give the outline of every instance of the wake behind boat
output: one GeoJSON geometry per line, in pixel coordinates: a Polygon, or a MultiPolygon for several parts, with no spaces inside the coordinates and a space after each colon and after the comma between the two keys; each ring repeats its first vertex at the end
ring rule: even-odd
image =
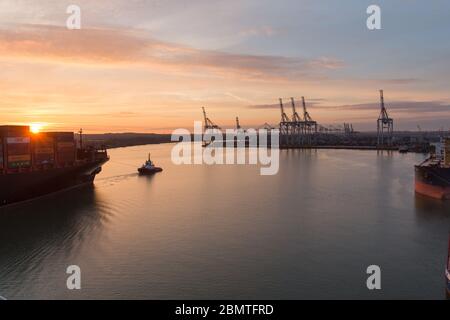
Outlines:
{"type": "Polygon", "coordinates": [[[139,169],[138,167],[138,171],[140,175],[151,175],[155,173],[163,171],[163,169],[159,167],[156,167],[150,157],[150,155],[149,153],[148,159],[139,169]]]}

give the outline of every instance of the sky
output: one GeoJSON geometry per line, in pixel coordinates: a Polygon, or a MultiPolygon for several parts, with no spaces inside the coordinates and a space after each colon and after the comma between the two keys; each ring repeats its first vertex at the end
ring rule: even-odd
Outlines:
{"type": "Polygon", "coordinates": [[[394,120],[396,130],[413,130],[450,129],[450,2],[446,0],[423,1],[415,0],[279,0],[194,0],[190,1],[170,0],[0,0],[0,108],[2,124],[19,124],[42,123],[49,130],[78,130],[81,126],[86,133],[117,132],[149,132],[168,133],[177,128],[193,128],[193,122],[202,120],[201,107],[205,107],[210,118],[221,127],[232,127],[238,115],[242,126],[257,128],[267,122],[275,126],[280,120],[278,98],[283,98],[288,116],[291,112],[289,98],[301,99],[304,95],[311,116],[322,125],[352,124],[356,130],[374,131],[379,113],[379,89],[383,89],[389,114],[394,120]],[[81,7],[81,30],[71,30],[66,28],[67,8],[71,3],[81,7]],[[366,8],[374,3],[381,8],[381,30],[368,30],[366,8]]]}

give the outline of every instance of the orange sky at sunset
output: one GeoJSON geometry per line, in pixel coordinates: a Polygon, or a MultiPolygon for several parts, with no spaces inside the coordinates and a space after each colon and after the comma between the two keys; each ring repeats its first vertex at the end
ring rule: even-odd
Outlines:
{"type": "MultiPolygon", "coordinates": [[[[279,121],[278,98],[283,97],[290,113],[289,97],[306,97],[310,113],[320,124],[340,124],[353,121],[356,130],[374,130],[378,111],[378,90],[383,88],[391,116],[398,120],[398,128],[414,130],[419,123],[425,128],[436,129],[449,124],[450,115],[447,68],[447,63],[441,68],[437,62],[420,68],[414,67],[414,61],[400,73],[394,65],[403,63],[402,54],[391,55],[396,49],[392,46],[378,62],[371,56],[357,56],[356,48],[366,45],[354,43],[348,54],[341,48],[313,46],[316,40],[311,38],[311,47],[299,45],[301,34],[316,33],[320,37],[320,28],[298,29],[296,34],[294,26],[278,25],[261,28],[262,22],[255,18],[253,29],[246,25],[236,25],[237,30],[215,30],[218,34],[199,34],[192,30],[185,30],[185,37],[180,36],[184,26],[170,23],[172,15],[178,14],[176,1],[171,1],[170,10],[160,3],[160,16],[167,16],[166,20],[161,18],[151,25],[152,17],[144,19],[136,13],[146,5],[139,1],[131,1],[125,11],[113,11],[113,20],[105,20],[97,7],[122,8],[126,5],[120,1],[100,2],[96,6],[85,1],[78,1],[86,18],[81,30],[68,30],[65,26],[65,2],[44,1],[40,4],[24,1],[28,6],[14,8],[14,1],[6,1],[1,16],[3,23],[0,27],[0,104],[3,124],[19,124],[40,123],[50,130],[77,130],[82,126],[86,133],[113,132],[167,132],[180,127],[191,128],[194,120],[202,120],[201,107],[205,106],[210,117],[223,127],[233,126],[235,117],[239,116],[244,127],[257,127],[266,122],[275,124],[279,121]],[[288,43],[277,48],[277,41],[288,43]],[[220,44],[208,39],[223,39],[220,44]]],[[[200,9],[185,13],[207,17],[203,29],[214,26],[212,18],[200,9]]],[[[372,39],[383,47],[383,37],[372,39]]],[[[246,8],[240,8],[244,20],[246,8]]],[[[369,32],[362,27],[360,33],[369,32]]],[[[233,18],[218,16],[223,20],[233,18]]]]}

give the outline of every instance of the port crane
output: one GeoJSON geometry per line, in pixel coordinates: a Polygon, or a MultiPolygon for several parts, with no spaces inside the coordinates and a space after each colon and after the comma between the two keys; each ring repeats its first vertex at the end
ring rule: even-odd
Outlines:
{"type": "Polygon", "coordinates": [[[304,143],[311,145],[312,141],[312,135],[316,133],[317,133],[317,131],[318,125],[316,121],[314,121],[307,110],[304,96],[302,96],[303,117],[304,118],[303,125],[303,129],[304,143]]]}
{"type": "Polygon", "coordinates": [[[276,128],[271,125],[270,124],[266,122],[267,123],[265,123],[257,129],[259,130],[260,129],[264,129],[268,131],[270,131],[276,129],[276,128]]]}
{"type": "Polygon", "coordinates": [[[286,113],[285,114],[282,98],[279,98],[280,109],[281,113],[281,122],[287,123],[291,121],[290,120],[286,113]]]}
{"type": "Polygon", "coordinates": [[[296,110],[295,102],[293,97],[291,97],[291,102],[292,106],[293,114],[292,118],[293,122],[301,122],[301,119],[299,115],[296,110]]]}
{"type": "Polygon", "coordinates": [[[204,119],[204,126],[205,132],[208,129],[221,129],[220,127],[213,122],[208,118],[204,107],[202,107],[204,119]]]}
{"type": "Polygon", "coordinates": [[[246,133],[246,129],[242,128],[242,126],[240,124],[239,117],[236,116],[236,131],[239,133],[246,133]]]}
{"type": "Polygon", "coordinates": [[[306,105],[305,99],[302,95],[302,103],[304,115],[304,119],[306,126],[310,128],[312,132],[313,131],[316,132],[317,130],[317,122],[312,119],[307,110],[306,105]]]}
{"type": "Polygon", "coordinates": [[[280,142],[282,145],[286,145],[290,143],[291,131],[292,124],[289,118],[285,112],[284,109],[282,98],[279,98],[279,102],[281,114],[281,120],[279,125],[280,129],[280,142]]]}
{"type": "MultiPolygon", "coordinates": [[[[214,132],[214,130],[220,130],[221,128],[208,118],[204,107],[202,107],[204,119],[204,131],[206,132],[210,130],[210,131],[214,132]]],[[[203,140],[203,141],[203,146],[207,146],[213,142],[212,140],[207,141],[203,140]]],[[[203,138],[201,139],[204,139],[205,136],[203,135],[202,134],[203,138]]]]}
{"type": "Polygon", "coordinates": [[[385,107],[383,90],[380,90],[380,105],[381,109],[380,114],[377,121],[377,143],[378,147],[386,146],[392,146],[393,134],[394,120],[389,117],[386,107],[385,107]]]}
{"type": "Polygon", "coordinates": [[[241,129],[240,122],[239,124],[239,119],[240,118],[236,117],[236,129],[239,130],[241,129]]]}
{"type": "Polygon", "coordinates": [[[354,132],[353,125],[350,123],[344,123],[344,133],[347,134],[353,134],[354,132]]]}
{"type": "Polygon", "coordinates": [[[296,110],[295,102],[293,97],[291,97],[292,113],[293,111],[292,118],[292,122],[291,126],[292,134],[292,142],[295,146],[296,145],[300,144],[302,139],[302,133],[303,129],[302,120],[296,110]]]}
{"type": "Polygon", "coordinates": [[[287,147],[298,147],[311,145],[313,136],[317,131],[318,125],[316,121],[314,121],[307,111],[304,97],[302,97],[303,107],[303,119],[297,112],[294,98],[291,97],[292,112],[292,116],[291,120],[285,113],[282,98],[279,99],[281,115],[280,128],[280,145],[287,147]]]}

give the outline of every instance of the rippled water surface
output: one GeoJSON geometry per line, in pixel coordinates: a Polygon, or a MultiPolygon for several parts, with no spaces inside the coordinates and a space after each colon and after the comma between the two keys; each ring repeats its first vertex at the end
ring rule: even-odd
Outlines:
{"type": "Polygon", "coordinates": [[[94,186],[71,191],[13,207],[0,209],[0,295],[9,299],[38,298],[99,298],[164,299],[193,298],[258,298],[281,299],[320,298],[444,298],[444,272],[450,222],[450,203],[426,199],[415,195],[413,189],[414,172],[413,165],[423,160],[423,155],[340,150],[296,151],[281,151],[280,172],[274,176],[260,176],[258,166],[174,166],[170,159],[171,144],[110,149],[111,161],[105,165],[94,186]],[[382,272],[382,291],[369,292],[366,287],[366,267],[372,264],[380,265],[382,272]],[[154,161],[165,171],[152,177],[139,177],[135,170],[145,159],[150,150],[154,161]],[[82,272],[82,289],[77,291],[66,290],[67,265],[80,265],[82,272]]]}

